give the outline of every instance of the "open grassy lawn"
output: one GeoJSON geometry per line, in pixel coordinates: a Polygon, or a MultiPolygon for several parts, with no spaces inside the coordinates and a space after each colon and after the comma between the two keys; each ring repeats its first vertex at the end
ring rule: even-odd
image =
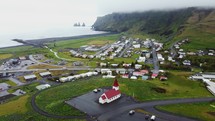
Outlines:
{"type": "Polygon", "coordinates": [[[14,113],[23,113],[27,112],[27,109],[26,104],[29,97],[29,95],[25,95],[16,100],[3,104],[0,105],[0,116],[13,114],[14,113]]]}
{"type": "Polygon", "coordinates": [[[86,59],[80,58],[72,57],[70,52],[59,52],[58,55],[59,57],[69,59],[73,62],[78,61],[84,62],[89,60],[90,59],[86,59]]]}
{"type": "Polygon", "coordinates": [[[20,89],[28,93],[31,93],[37,91],[36,86],[40,85],[39,84],[39,82],[33,82],[33,83],[22,86],[11,89],[8,90],[8,92],[12,93],[19,89],[20,89]]]}
{"type": "Polygon", "coordinates": [[[195,118],[205,121],[213,121],[215,118],[215,102],[207,102],[203,103],[198,103],[182,104],[178,104],[163,106],[159,106],[155,107],[158,108],[158,109],[170,112],[181,115],[195,118]]]}
{"type": "Polygon", "coordinates": [[[59,76],[63,74],[70,73],[72,72],[68,70],[53,70],[55,71],[50,71],[53,76],[59,76]]]}
{"type": "MultiPolygon", "coordinates": [[[[34,111],[31,106],[31,96],[36,92],[37,92],[36,86],[40,84],[36,82],[37,83],[32,83],[32,84],[19,87],[17,89],[13,89],[9,90],[9,92],[13,92],[18,89],[21,89],[27,92],[27,94],[22,96],[12,97],[14,98],[8,100],[10,101],[2,104],[0,104],[0,120],[3,121],[59,121],[59,119],[55,119],[48,117],[43,116],[34,111]]],[[[83,119],[61,119],[61,121],[86,121],[83,119]]]]}
{"type": "Polygon", "coordinates": [[[0,60],[6,59],[12,57],[14,55],[10,54],[0,54],[0,60]]]}
{"type": "MultiPolygon", "coordinates": [[[[100,37],[95,37],[80,39],[76,39],[69,41],[71,40],[61,41],[56,42],[56,47],[52,48],[55,50],[59,50],[63,48],[79,48],[81,46],[85,45],[89,45],[93,44],[101,46],[106,44],[108,43],[112,43],[118,39],[119,38],[119,34],[115,34],[115,35],[104,36],[100,37]]],[[[53,44],[51,43],[50,42],[49,47],[53,47],[53,44]]]]}
{"type": "Polygon", "coordinates": [[[11,86],[16,86],[16,83],[12,82],[14,81],[7,80],[9,81],[5,82],[11,86]]]}
{"type": "MultiPolygon", "coordinates": [[[[32,93],[28,94],[23,96],[15,97],[10,102],[6,103],[0,105],[0,120],[3,121],[59,121],[59,119],[55,119],[48,117],[43,116],[39,114],[33,110],[30,103],[31,99],[32,93]]],[[[60,121],[85,121],[85,119],[60,119],[60,121]]]]}
{"type": "Polygon", "coordinates": [[[1,80],[0,79],[0,83],[6,83],[11,86],[16,86],[16,83],[13,82],[9,80],[3,80],[5,79],[1,80]]]}
{"type": "Polygon", "coordinates": [[[3,53],[13,54],[14,58],[16,57],[23,56],[31,54],[47,53],[48,53],[48,50],[44,48],[40,48],[29,46],[20,46],[18,47],[10,48],[6,48],[0,49],[0,52],[3,53]]]}
{"type": "Polygon", "coordinates": [[[50,65],[43,64],[39,64],[37,65],[33,65],[28,67],[28,69],[49,69],[60,68],[62,67],[56,66],[52,65],[54,66],[50,65]]]}
{"type": "MultiPolygon", "coordinates": [[[[186,79],[186,77],[182,77],[183,73],[175,72],[170,74],[168,81],[164,82],[162,82],[158,80],[151,80],[147,81],[137,80],[123,79],[119,78],[120,88],[122,92],[123,93],[134,97],[136,100],[141,101],[153,100],[166,99],[178,98],[199,97],[210,97],[211,95],[200,82],[196,82],[192,81],[186,79]],[[161,88],[165,90],[167,91],[164,93],[159,92],[155,90],[153,90],[157,88],[161,88]]],[[[89,79],[82,79],[74,82],[70,82],[63,84],[59,86],[53,87],[49,89],[42,92],[36,99],[36,101],[39,107],[44,110],[51,113],[61,115],[82,115],[84,114],[64,103],[64,101],[72,98],[76,96],[84,94],[87,92],[91,91],[96,88],[108,86],[111,86],[113,82],[113,79],[103,79],[100,77],[93,77],[89,79]]]]}

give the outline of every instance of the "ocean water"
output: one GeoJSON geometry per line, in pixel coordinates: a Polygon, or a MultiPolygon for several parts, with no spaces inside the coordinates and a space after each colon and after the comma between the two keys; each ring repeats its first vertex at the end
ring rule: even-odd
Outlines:
{"type": "Polygon", "coordinates": [[[25,40],[38,39],[44,38],[59,37],[68,37],[73,36],[86,35],[101,34],[106,32],[98,31],[94,31],[90,28],[92,27],[76,27],[70,26],[72,27],[50,27],[38,29],[39,28],[24,29],[20,28],[14,29],[11,31],[4,32],[0,32],[0,48],[5,47],[7,47],[20,45],[22,44],[12,41],[12,39],[21,39],[25,40]]]}

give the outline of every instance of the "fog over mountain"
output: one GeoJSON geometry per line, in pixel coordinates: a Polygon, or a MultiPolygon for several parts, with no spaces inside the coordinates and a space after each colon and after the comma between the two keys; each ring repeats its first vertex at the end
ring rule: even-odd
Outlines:
{"type": "Polygon", "coordinates": [[[0,0],[0,25],[2,29],[6,30],[10,30],[19,27],[25,28],[51,26],[67,26],[74,23],[78,21],[82,22],[86,22],[87,25],[92,25],[96,19],[97,16],[102,16],[114,12],[125,12],[142,11],[158,9],[171,9],[189,7],[203,6],[206,7],[215,7],[215,0],[164,0],[160,1],[156,0],[87,0],[89,1],[83,0],[54,0],[56,1],[50,0],[17,0],[19,1],[11,0],[0,0]]]}
{"type": "Polygon", "coordinates": [[[215,7],[215,1],[213,0],[164,0],[160,1],[156,0],[119,0],[100,0],[99,2],[99,6],[98,6],[100,14],[105,14],[115,12],[130,12],[139,11],[158,10],[165,10],[182,8],[189,7],[215,7]]]}

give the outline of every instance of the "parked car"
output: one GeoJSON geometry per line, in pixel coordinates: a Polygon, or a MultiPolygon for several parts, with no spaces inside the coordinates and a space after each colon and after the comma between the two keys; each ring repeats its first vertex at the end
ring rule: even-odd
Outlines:
{"type": "Polygon", "coordinates": [[[96,89],[94,89],[93,92],[96,93],[99,91],[96,89]]]}
{"type": "Polygon", "coordinates": [[[150,119],[151,121],[155,121],[156,117],[155,115],[152,115],[150,119]]]}
{"type": "Polygon", "coordinates": [[[130,110],[129,113],[129,115],[134,115],[135,114],[135,110],[130,110]]]}
{"type": "Polygon", "coordinates": [[[150,117],[147,113],[145,116],[145,120],[148,120],[150,117]]]}

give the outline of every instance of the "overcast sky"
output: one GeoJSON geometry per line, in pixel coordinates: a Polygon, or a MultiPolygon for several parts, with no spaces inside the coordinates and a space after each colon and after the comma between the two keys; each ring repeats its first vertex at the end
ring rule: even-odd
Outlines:
{"type": "Polygon", "coordinates": [[[169,9],[186,7],[201,6],[211,7],[215,7],[215,0],[0,0],[0,27],[6,29],[12,29],[20,27],[32,27],[57,26],[65,26],[72,25],[76,22],[84,22],[88,25],[91,25],[95,21],[97,16],[102,16],[114,12],[126,12],[141,11],[157,9],[169,9]]]}

